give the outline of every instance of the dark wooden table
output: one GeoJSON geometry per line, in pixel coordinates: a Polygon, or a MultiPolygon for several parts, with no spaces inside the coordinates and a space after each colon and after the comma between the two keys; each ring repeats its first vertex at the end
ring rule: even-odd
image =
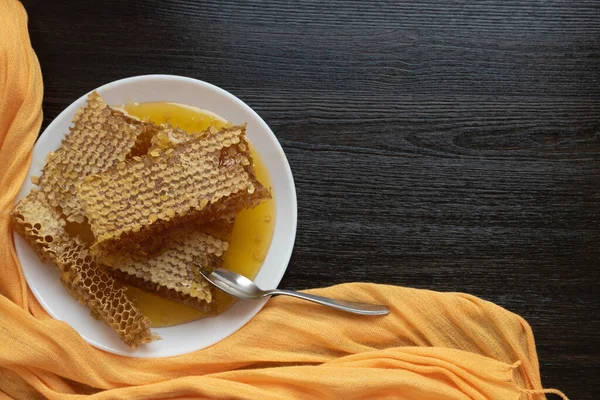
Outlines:
{"type": "Polygon", "coordinates": [[[270,2],[140,0],[86,2],[26,0],[31,36],[45,77],[44,127],[65,107],[85,92],[113,80],[138,74],[165,73],[195,77],[223,87],[244,100],[266,120],[281,141],[297,181],[299,221],[295,252],[282,285],[289,288],[307,288],[354,281],[367,281],[474,294],[522,315],[531,323],[536,337],[544,386],[562,388],[573,400],[598,398],[600,367],[600,54],[600,1],[459,1],[435,0],[387,2],[316,1],[270,2]]]}

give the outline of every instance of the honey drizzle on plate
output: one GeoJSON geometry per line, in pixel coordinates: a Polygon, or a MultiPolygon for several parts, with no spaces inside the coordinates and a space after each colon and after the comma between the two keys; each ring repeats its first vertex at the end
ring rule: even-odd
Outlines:
{"type": "MultiPolygon", "coordinates": [[[[275,220],[275,199],[269,199],[253,209],[240,212],[236,218],[228,249],[224,256],[223,267],[239,273],[249,278],[254,278],[260,269],[268,251],[273,235],[275,220]]],[[[133,103],[124,105],[123,109],[133,116],[159,124],[168,123],[190,132],[201,132],[212,126],[220,129],[226,123],[217,116],[207,111],[175,103],[161,102],[149,102],[147,103],[133,103]]],[[[163,327],[176,325],[210,316],[196,309],[162,298],[140,289],[129,287],[128,294],[137,306],[152,322],[152,327],[163,327]]],[[[253,149],[254,170],[258,179],[265,187],[272,188],[271,180],[265,165],[257,152],[253,149]]],[[[217,314],[227,310],[234,302],[233,298],[217,290],[214,299],[217,305],[217,314]]]]}

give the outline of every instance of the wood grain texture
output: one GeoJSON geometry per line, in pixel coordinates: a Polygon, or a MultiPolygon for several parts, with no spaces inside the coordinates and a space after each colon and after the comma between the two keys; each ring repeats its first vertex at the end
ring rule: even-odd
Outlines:
{"type": "Polygon", "coordinates": [[[299,204],[299,222],[296,248],[282,286],[297,289],[354,281],[368,281],[438,290],[467,292],[495,302],[525,317],[535,332],[544,386],[562,388],[572,399],[592,399],[599,392],[600,358],[600,203],[600,4],[597,0],[565,1],[486,0],[477,2],[440,0],[373,2],[331,1],[264,2],[151,0],[87,2],[26,0],[32,41],[41,63],[45,81],[44,126],[81,94],[109,81],[138,74],[171,73],[203,79],[231,91],[252,106],[276,132],[286,152],[296,180],[299,204]]]}

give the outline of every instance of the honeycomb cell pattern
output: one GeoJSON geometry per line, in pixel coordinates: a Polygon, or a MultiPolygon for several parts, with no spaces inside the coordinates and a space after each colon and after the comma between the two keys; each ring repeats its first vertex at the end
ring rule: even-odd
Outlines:
{"type": "Polygon", "coordinates": [[[84,214],[76,195],[76,186],[84,176],[102,172],[126,160],[128,156],[132,157],[146,152],[152,138],[160,128],[152,123],[137,120],[109,107],[97,92],[92,92],[87,99],[87,105],[77,111],[73,119],[70,132],[63,140],[60,148],[48,155],[45,166],[37,182],[40,189],[52,207],[59,208],[69,221],[83,222],[84,214]]]}
{"type": "Polygon", "coordinates": [[[126,288],[117,282],[115,278],[108,274],[106,270],[98,266],[84,245],[75,242],[58,257],[57,262],[61,271],[61,280],[76,298],[83,304],[90,308],[93,316],[109,325],[129,347],[136,348],[138,345],[148,343],[158,338],[150,332],[150,320],[143,315],[126,295],[126,288]]]}
{"type": "Polygon", "coordinates": [[[142,282],[145,288],[148,281],[181,294],[183,298],[191,297],[210,303],[213,298],[213,290],[210,284],[199,274],[199,267],[211,271],[220,266],[223,253],[228,249],[228,243],[198,231],[195,225],[173,229],[161,235],[162,241],[154,245],[144,247],[147,248],[157,248],[156,254],[126,249],[119,251],[113,251],[100,254],[97,259],[103,264],[137,278],[133,283],[142,282]]]}
{"type": "Polygon", "coordinates": [[[61,217],[59,212],[55,209],[48,205],[45,198],[40,192],[33,190],[24,198],[18,203],[12,213],[13,223],[14,227],[21,235],[32,247],[43,261],[55,261],[57,255],[63,252],[65,248],[70,244],[71,240],[65,233],[65,222],[61,217]]]}
{"type": "Polygon", "coordinates": [[[134,348],[157,338],[149,330],[150,322],[133,304],[126,296],[125,289],[102,267],[96,263],[84,244],[77,239],[68,235],[65,230],[65,222],[58,211],[47,203],[45,197],[39,192],[34,190],[17,204],[12,214],[14,227],[36,251],[42,260],[51,261],[61,274],[61,281],[78,301],[90,308],[92,315],[106,323],[114,329],[125,343],[134,348]]]}
{"type": "Polygon", "coordinates": [[[220,130],[211,130],[204,134],[164,150],[158,149],[151,150],[147,156],[137,157],[103,173],[86,177],[78,188],[78,194],[83,204],[84,210],[96,239],[96,245],[91,248],[97,254],[110,249],[117,243],[140,242],[166,229],[193,220],[206,222],[219,218],[230,218],[242,209],[256,206],[261,200],[270,196],[269,191],[258,182],[252,170],[252,162],[245,136],[245,124],[220,130]]]}

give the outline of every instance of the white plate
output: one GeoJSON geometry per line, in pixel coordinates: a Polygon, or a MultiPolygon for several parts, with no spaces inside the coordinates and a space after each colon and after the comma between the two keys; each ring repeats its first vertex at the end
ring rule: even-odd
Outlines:
{"type": "MultiPolygon", "coordinates": [[[[256,112],[239,99],[221,88],[196,79],[167,75],[148,75],[124,79],[107,84],[97,89],[108,104],[121,104],[129,102],[168,101],[186,104],[215,112],[233,123],[247,122],[247,136],[262,157],[271,176],[276,207],[275,229],[271,246],[255,281],[261,288],[273,288],[277,287],[287,267],[295,240],[297,217],[297,208],[295,188],[290,168],[283,151],[272,131],[256,112]]],[[[266,301],[251,302],[239,301],[222,315],[176,326],[152,329],[163,339],[132,350],[121,342],[117,335],[107,326],[91,317],[89,309],[79,304],[60,283],[57,271],[52,266],[42,263],[34,252],[19,235],[15,233],[15,246],[27,281],[34,295],[50,315],[69,324],[90,344],[108,352],[135,357],[165,357],[179,355],[207,347],[229,336],[246,324],[263,306],[266,301]]],[[[57,148],[70,127],[72,118],[77,109],[85,105],[86,94],[73,103],[58,116],[41,135],[34,147],[32,163],[27,177],[18,195],[18,199],[26,196],[32,188],[31,176],[39,176],[47,154],[57,148]]]]}

